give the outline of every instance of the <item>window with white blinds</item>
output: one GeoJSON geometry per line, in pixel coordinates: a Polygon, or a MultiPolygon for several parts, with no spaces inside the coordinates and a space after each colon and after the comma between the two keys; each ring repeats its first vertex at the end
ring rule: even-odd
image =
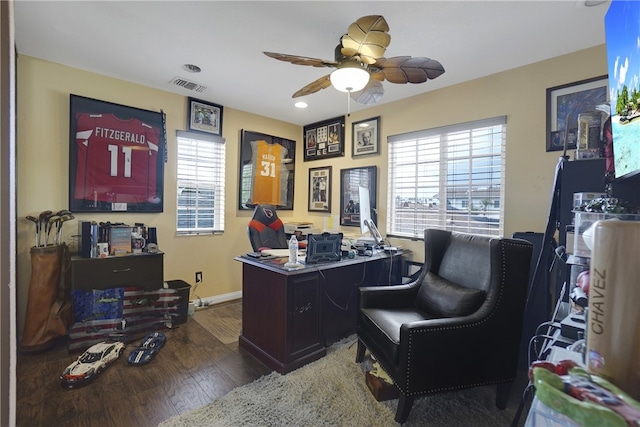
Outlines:
{"type": "Polygon", "coordinates": [[[424,229],[433,228],[473,234],[502,236],[504,228],[504,171],[506,136],[506,116],[392,136],[388,138],[389,161],[387,213],[387,235],[420,238],[424,237],[424,229]]]}
{"type": "Polygon", "coordinates": [[[224,231],[225,177],[225,139],[218,136],[177,131],[177,235],[184,235],[220,233],[224,231]]]}

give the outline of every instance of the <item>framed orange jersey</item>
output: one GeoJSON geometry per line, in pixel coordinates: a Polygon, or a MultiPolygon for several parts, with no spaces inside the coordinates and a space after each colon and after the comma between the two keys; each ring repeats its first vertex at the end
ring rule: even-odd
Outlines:
{"type": "Polygon", "coordinates": [[[243,130],[241,140],[239,184],[239,210],[249,210],[258,204],[268,204],[276,206],[281,210],[293,209],[293,190],[295,167],[295,141],[251,131],[243,130]]]}

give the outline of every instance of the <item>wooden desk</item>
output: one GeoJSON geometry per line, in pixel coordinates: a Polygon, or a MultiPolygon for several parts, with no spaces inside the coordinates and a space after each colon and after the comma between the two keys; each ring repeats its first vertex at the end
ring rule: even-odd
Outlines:
{"type": "Polygon", "coordinates": [[[288,258],[255,259],[243,255],[234,259],[243,263],[242,332],[238,342],[240,346],[248,351],[268,367],[280,373],[287,373],[325,355],[327,345],[356,332],[359,287],[366,286],[395,284],[401,282],[402,262],[409,251],[401,251],[394,254],[380,252],[370,256],[360,256],[331,263],[307,265],[300,269],[288,270],[284,266],[288,258]]]}

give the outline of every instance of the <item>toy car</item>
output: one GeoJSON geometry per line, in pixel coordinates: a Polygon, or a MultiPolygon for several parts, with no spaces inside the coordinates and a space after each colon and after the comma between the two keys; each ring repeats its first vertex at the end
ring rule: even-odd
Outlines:
{"type": "Polygon", "coordinates": [[[123,353],[125,346],[124,342],[104,342],[93,345],[88,349],[74,362],[68,366],[60,377],[61,382],[64,387],[71,388],[77,388],[88,384],[91,382],[123,353]]]}
{"type": "Polygon", "coordinates": [[[164,333],[160,332],[153,332],[144,337],[139,347],[132,350],[127,359],[128,363],[132,365],[143,365],[149,363],[164,345],[166,342],[166,337],[164,333]]]}

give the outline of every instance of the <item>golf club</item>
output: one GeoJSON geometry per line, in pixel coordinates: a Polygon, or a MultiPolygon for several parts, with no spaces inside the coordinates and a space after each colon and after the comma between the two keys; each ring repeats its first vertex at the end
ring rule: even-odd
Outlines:
{"type": "MultiPolygon", "coordinates": [[[[53,214],[51,210],[45,210],[40,213],[39,218],[39,230],[41,234],[45,234],[46,232],[46,228],[48,221],[48,217],[53,214]]],[[[40,247],[41,245],[41,240],[39,236],[38,241],[38,245],[36,246],[40,247]]]]}
{"type": "Polygon", "coordinates": [[[63,210],[59,210],[59,211],[55,213],[55,215],[60,216],[67,214],[71,214],[72,213],[68,210],[64,209],[63,210]]]}
{"type": "Polygon", "coordinates": [[[51,215],[48,219],[47,224],[45,238],[45,247],[48,246],[49,237],[51,230],[56,222],[59,221],[60,217],[56,215],[51,215]]]}
{"type": "Polygon", "coordinates": [[[36,247],[39,246],[39,224],[38,219],[30,215],[26,217],[27,220],[32,221],[35,225],[35,243],[36,247]]]}
{"type": "Polygon", "coordinates": [[[55,239],[55,244],[60,244],[61,234],[63,223],[70,220],[75,218],[73,214],[70,213],[66,214],[60,215],[57,223],[57,227],[55,239]]]}

